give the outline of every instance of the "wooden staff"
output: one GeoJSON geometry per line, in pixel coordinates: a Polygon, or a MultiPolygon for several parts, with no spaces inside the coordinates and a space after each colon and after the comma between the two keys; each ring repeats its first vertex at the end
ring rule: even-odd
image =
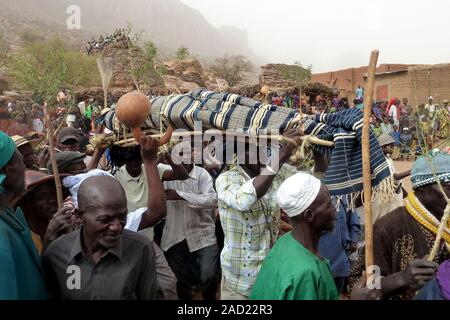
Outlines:
{"type": "Polygon", "coordinates": [[[51,121],[49,111],[48,113],[47,103],[44,103],[43,110],[44,108],[44,117],[47,124],[47,136],[50,148],[49,149],[50,156],[53,172],[56,189],[58,205],[58,209],[62,208],[63,204],[62,187],[58,169],[55,157],[53,134],[53,129],[51,121]]]}
{"type": "MultiPolygon", "coordinates": [[[[308,141],[311,143],[319,145],[331,147],[334,146],[334,142],[320,139],[314,136],[307,135],[299,138],[304,141],[308,141]]],[[[297,143],[293,140],[285,137],[281,135],[256,135],[254,136],[260,139],[275,139],[281,142],[283,140],[296,145],[297,143]]],[[[185,131],[181,132],[174,132],[171,136],[172,139],[183,137],[202,135],[206,133],[199,131],[185,131]]],[[[137,141],[133,137],[131,138],[123,139],[115,143],[116,145],[123,146],[136,145],[137,141]]],[[[153,138],[161,138],[166,134],[162,133],[154,133],[153,134],[154,130],[143,130],[143,136],[149,136],[153,138]]],[[[220,135],[227,134],[227,132],[220,130],[216,129],[207,131],[208,134],[215,134],[220,135]]],[[[250,135],[243,133],[238,133],[228,132],[228,133],[236,137],[248,137],[252,135],[250,135]]]]}
{"type": "Polygon", "coordinates": [[[373,272],[371,270],[374,263],[373,252],[373,226],[372,222],[371,185],[370,154],[370,145],[369,136],[370,120],[372,105],[374,86],[376,68],[379,52],[378,50],[373,50],[370,57],[366,91],[364,99],[364,113],[362,133],[362,155],[364,190],[364,194],[365,228],[365,258],[366,274],[368,279],[373,272]]]}
{"type": "Polygon", "coordinates": [[[445,228],[447,228],[448,223],[450,215],[450,200],[447,199],[447,204],[439,227],[433,247],[427,260],[429,261],[433,261],[435,257],[438,252],[441,242],[443,233],[445,228]]]}

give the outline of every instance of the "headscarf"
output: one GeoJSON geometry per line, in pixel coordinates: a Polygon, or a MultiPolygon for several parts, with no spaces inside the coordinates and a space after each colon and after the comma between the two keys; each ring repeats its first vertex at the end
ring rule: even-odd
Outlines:
{"type": "Polygon", "coordinates": [[[320,180],[309,174],[299,172],[285,180],[278,189],[277,195],[277,199],[279,206],[289,217],[293,217],[302,214],[313,202],[317,197],[319,193],[321,184],[320,180]]]}
{"type": "Polygon", "coordinates": [[[94,169],[84,174],[80,174],[73,176],[69,176],[63,179],[61,183],[65,186],[64,187],[68,188],[75,206],[77,209],[78,205],[77,198],[78,190],[84,180],[90,177],[97,176],[109,176],[113,177],[112,175],[105,171],[98,169],[94,169]]]}
{"type": "Polygon", "coordinates": [[[414,163],[411,172],[411,176],[412,188],[414,189],[418,187],[430,184],[437,183],[433,174],[433,169],[431,165],[430,167],[430,162],[432,162],[436,175],[440,182],[450,182],[450,155],[447,154],[441,151],[434,151],[429,154],[431,155],[423,156],[419,157],[414,163]]]}
{"type": "MultiPolygon", "coordinates": [[[[12,138],[6,134],[2,131],[0,131],[0,169],[1,169],[6,166],[6,164],[10,161],[13,156],[16,149],[16,146],[12,138]]],[[[7,176],[3,174],[0,174],[0,193],[4,192],[3,191],[3,187],[1,185],[7,176]]]]}
{"type": "Polygon", "coordinates": [[[388,115],[389,113],[389,109],[390,111],[391,106],[396,104],[397,98],[391,98],[388,103],[387,105],[386,112],[388,115]]]}

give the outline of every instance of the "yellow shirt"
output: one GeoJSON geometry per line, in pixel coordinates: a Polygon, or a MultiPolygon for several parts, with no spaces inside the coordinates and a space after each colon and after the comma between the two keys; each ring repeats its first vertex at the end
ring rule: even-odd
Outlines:
{"type": "MultiPolygon", "coordinates": [[[[116,172],[115,177],[121,184],[125,191],[127,199],[127,204],[128,212],[133,212],[140,208],[147,207],[148,195],[147,177],[145,171],[144,165],[142,165],[142,170],[141,174],[137,177],[132,177],[126,169],[126,166],[123,166],[116,172]]],[[[158,164],[158,171],[161,180],[163,175],[166,170],[171,170],[170,166],[163,164],[158,164]]]]}
{"type": "Polygon", "coordinates": [[[42,252],[43,247],[42,246],[42,241],[39,235],[35,234],[34,232],[30,230],[31,232],[32,239],[34,243],[39,254],[43,253],[42,252]]]}

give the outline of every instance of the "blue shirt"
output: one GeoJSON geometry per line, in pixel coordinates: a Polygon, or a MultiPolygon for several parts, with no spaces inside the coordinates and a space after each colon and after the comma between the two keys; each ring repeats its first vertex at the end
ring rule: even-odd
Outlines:
{"type": "MultiPolygon", "coordinates": [[[[327,232],[319,239],[318,250],[322,256],[330,261],[330,267],[333,277],[347,277],[350,273],[350,265],[347,252],[352,242],[358,242],[361,232],[361,227],[359,222],[359,218],[356,212],[348,209],[348,204],[346,200],[342,200],[338,209],[337,210],[337,220],[333,232],[327,232]]],[[[336,205],[336,198],[332,196],[333,205],[336,205]]]]}
{"type": "Polygon", "coordinates": [[[417,294],[414,298],[414,300],[447,300],[443,294],[440,286],[436,278],[433,278],[424,285],[417,294]]]}
{"type": "Polygon", "coordinates": [[[391,134],[391,135],[394,139],[395,141],[394,145],[396,146],[400,146],[400,132],[398,131],[393,131],[391,134]]]}
{"type": "Polygon", "coordinates": [[[360,99],[363,98],[364,93],[363,92],[363,88],[357,88],[355,91],[355,93],[356,99],[360,99]]]}

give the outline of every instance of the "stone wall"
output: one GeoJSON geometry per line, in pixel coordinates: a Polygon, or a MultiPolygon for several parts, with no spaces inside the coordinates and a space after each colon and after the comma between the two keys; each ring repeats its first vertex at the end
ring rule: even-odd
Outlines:
{"type": "Polygon", "coordinates": [[[303,81],[305,84],[309,82],[311,75],[308,70],[296,65],[276,64],[268,64],[261,67],[261,73],[259,77],[259,83],[261,87],[268,86],[271,91],[276,91],[291,87],[297,86],[303,81]]]}

